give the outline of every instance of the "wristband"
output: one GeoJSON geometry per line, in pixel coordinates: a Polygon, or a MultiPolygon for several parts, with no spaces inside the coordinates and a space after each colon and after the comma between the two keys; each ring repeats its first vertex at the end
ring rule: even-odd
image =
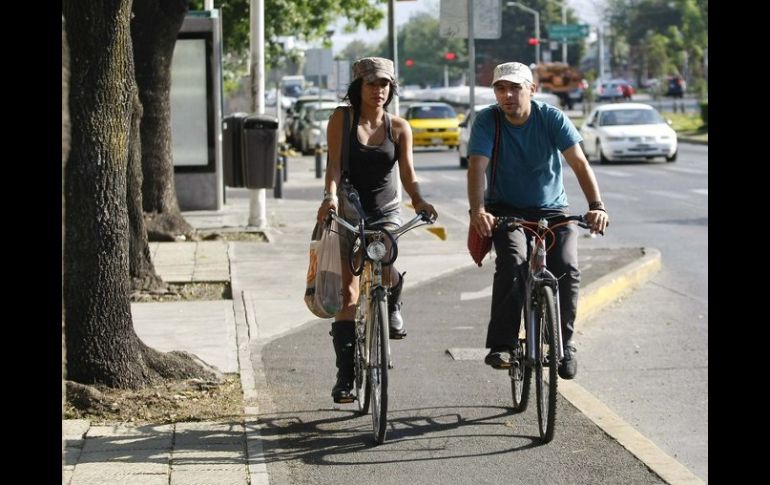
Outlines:
{"type": "Polygon", "coordinates": [[[600,210],[605,212],[606,213],[607,212],[602,201],[592,201],[594,202],[589,202],[588,207],[589,205],[589,210],[600,210]]]}

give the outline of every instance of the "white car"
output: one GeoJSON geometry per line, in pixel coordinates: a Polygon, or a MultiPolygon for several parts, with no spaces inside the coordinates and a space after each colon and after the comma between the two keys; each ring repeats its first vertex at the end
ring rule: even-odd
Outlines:
{"type": "Polygon", "coordinates": [[[303,107],[302,116],[298,122],[298,137],[299,147],[303,154],[311,154],[318,143],[322,148],[326,148],[327,139],[326,135],[329,118],[333,112],[340,104],[336,102],[324,102],[320,103],[308,103],[303,107]]]}
{"type": "Polygon", "coordinates": [[[596,159],[602,163],[624,159],[651,159],[655,157],[664,157],[667,162],[674,162],[677,157],[677,134],[656,109],[646,104],[634,103],[617,103],[598,106],[589,114],[580,130],[583,139],[582,146],[587,157],[596,159]]]}

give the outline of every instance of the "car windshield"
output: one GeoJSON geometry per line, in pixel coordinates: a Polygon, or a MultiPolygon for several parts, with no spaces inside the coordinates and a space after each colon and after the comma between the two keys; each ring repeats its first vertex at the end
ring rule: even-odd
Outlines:
{"type": "Polygon", "coordinates": [[[408,112],[407,117],[409,119],[432,119],[455,118],[456,114],[452,108],[448,106],[420,106],[416,107],[411,107],[408,112]]]}
{"type": "Polygon", "coordinates": [[[313,111],[312,115],[313,121],[324,121],[328,120],[335,108],[328,108],[326,109],[318,109],[313,111]]]}
{"type": "Polygon", "coordinates": [[[624,109],[620,110],[612,110],[603,112],[600,117],[599,126],[625,125],[639,125],[664,123],[663,119],[656,111],[645,109],[624,109]]]}

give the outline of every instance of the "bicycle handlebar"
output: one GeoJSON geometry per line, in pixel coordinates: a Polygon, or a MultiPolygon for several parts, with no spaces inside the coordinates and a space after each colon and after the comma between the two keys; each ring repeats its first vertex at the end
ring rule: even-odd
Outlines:
{"type": "MultiPolygon", "coordinates": [[[[554,215],[556,216],[547,217],[537,221],[528,220],[523,218],[511,216],[501,216],[495,218],[496,228],[503,228],[509,231],[513,230],[518,226],[524,226],[532,228],[536,228],[551,229],[573,221],[580,227],[586,229],[591,229],[590,225],[586,221],[584,215],[554,215]],[[549,223],[550,221],[559,221],[552,225],[549,223]]],[[[604,235],[604,231],[598,231],[599,235],[604,235]]]]}

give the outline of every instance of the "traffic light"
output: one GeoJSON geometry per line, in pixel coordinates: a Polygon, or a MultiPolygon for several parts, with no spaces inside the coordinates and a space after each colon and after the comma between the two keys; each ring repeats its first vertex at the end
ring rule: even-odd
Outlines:
{"type": "Polygon", "coordinates": [[[456,59],[456,54],[453,52],[446,52],[444,58],[448,61],[452,61],[456,59]]]}
{"type": "Polygon", "coordinates": [[[414,62],[413,59],[406,59],[405,62],[406,67],[411,68],[414,66],[414,62]]]}
{"type": "Polygon", "coordinates": [[[532,37],[528,39],[528,45],[533,46],[537,45],[539,44],[539,40],[536,38],[532,37]]]}

